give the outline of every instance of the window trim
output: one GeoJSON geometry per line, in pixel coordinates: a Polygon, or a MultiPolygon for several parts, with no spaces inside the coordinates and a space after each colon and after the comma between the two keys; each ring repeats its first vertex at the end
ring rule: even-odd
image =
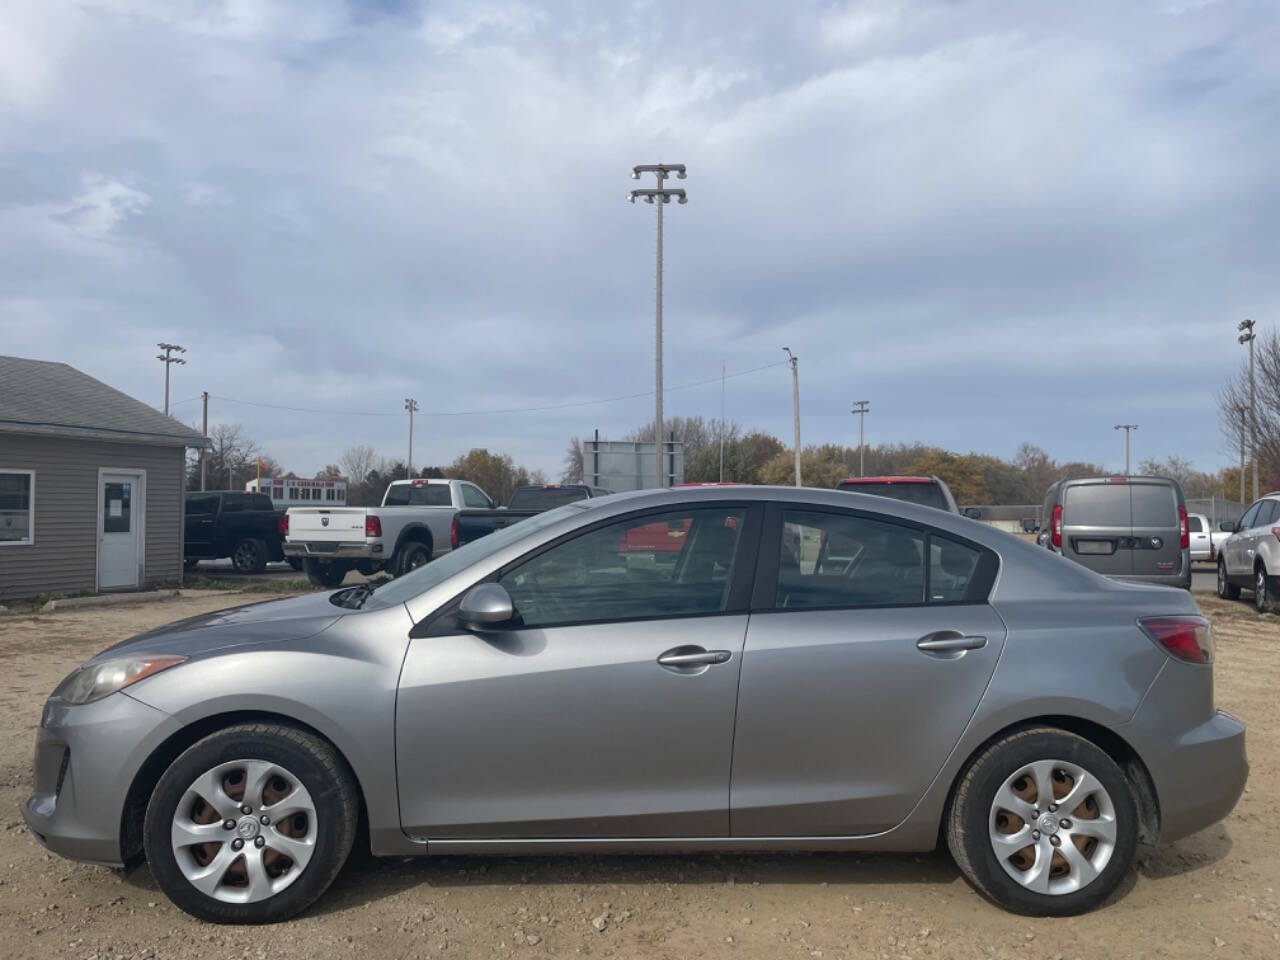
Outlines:
{"type": "Polygon", "coordinates": [[[760,540],[750,609],[751,613],[786,613],[793,614],[811,612],[933,608],[988,605],[999,574],[1000,558],[992,549],[960,535],[899,517],[862,510],[852,510],[824,504],[795,504],[769,501],[766,508],[760,540]],[[780,569],[783,516],[788,509],[798,512],[823,514],[860,519],[899,526],[919,532],[923,538],[923,581],[922,600],[912,603],[848,604],[796,607],[781,607],[777,605],[777,588],[780,569]],[[980,571],[989,576],[989,583],[980,598],[951,601],[930,601],[931,551],[932,534],[977,550],[980,556],[975,573],[980,571]]]}
{"type": "Polygon", "coordinates": [[[0,474],[26,475],[29,479],[29,496],[27,538],[17,540],[6,540],[0,541],[0,548],[9,547],[32,546],[36,541],[35,532],[36,522],[36,473],[35,469],[17,468],[12,468],[0,466],[0,474]]]}
{"type": "Polygon", "coordinates": [[[684,509],[695,511],[738,508],[745,515],[738,549],[743,551],[740,562],[735,562],[724,610],[700,613],[680,613],[656,616],[578,620],[527,627],[520,625],[498,625],[493,632],[502,633],[526,630],[543,630],[573,627],[745,615],[749,613],[753,584],[758,568],[758,555],[753,555],[760,547],[766,504],[759,501],[724,500],[657,506],[610,516],[568,532],[523,554],[459,592],[414,626],[409,633],[411,638],[446,636],[472,632],[461,625],[456,616],[462,597],[473,588],[483,583],[497,583],[509,572],[564,543],[618,522],[671,513],[684,509]]]}

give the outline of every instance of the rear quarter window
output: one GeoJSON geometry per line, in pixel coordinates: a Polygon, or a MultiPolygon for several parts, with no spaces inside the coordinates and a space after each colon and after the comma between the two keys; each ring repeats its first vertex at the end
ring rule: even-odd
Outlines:
{"type": "Polygon", "coordinates": [[[1077,526],[1128,527],[1132,524],[1130,502],[1130,485],[1094,483],[1067,487],[1064,494],[1063,513],[1063,524],[1077,526]]]}

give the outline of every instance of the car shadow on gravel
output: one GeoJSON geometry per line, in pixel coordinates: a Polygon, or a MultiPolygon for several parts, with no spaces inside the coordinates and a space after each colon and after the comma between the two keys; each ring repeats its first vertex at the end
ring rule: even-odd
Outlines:
{"type": "Polygon", "coordinates": [[[1219,824],[1182,840],[1154,848],[1139,848],[1136,869],[1144,877],[1150,879],[1163,879],[1193,872],[1214,866],[1226,858],[1232,849],[1233,844],[1226,826],[1219,824]]]}

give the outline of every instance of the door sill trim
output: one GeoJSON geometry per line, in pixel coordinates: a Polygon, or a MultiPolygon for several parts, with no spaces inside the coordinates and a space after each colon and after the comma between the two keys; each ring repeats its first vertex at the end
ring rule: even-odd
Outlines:
{"type": "Polygon", "coordinates": [[[414,842],[426,845],[428,854],[551,854],[614,853],[795,851],[836,851],[853,848],[864,848],[881,840],[893,830],[878,833],[854,835],[786,837],[773,836],[764,837],[550,838],[525,839],[507,838],[411,838],[414,842]]]}

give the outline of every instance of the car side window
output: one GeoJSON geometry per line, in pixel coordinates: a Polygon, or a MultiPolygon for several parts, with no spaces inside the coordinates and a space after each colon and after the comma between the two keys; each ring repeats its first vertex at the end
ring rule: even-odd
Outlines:
{"type": "Polygon", "coordinates": [[[192,497],[187,499],[186,506],[186,513],[190,516],[207,516],[216,514],[217,510],[217,498],[214,496],[204,496],[202,497],[192,497]]]}
{"type": "Polygon", "coordinates": [[[1194,533],[1200,533],[1204,532],[1203,525],[1200,516],[1193,515],[1188,518],[1189,532],[1194,533]]]}
{"type": "Polygon", "coordinates": [[[1247,530],[1254,526],[1254,521],[1264,501],[1258,501],[1249,508],[1242,517],[1237,528],[1239,530],[1247,530]]]}
{"type": "Polygon", "coordinates": [[[784,510],[775,606],[782,609],[839,608],[921,604],[924,600],[925,572],[923,530],[847,514],[784,510]]]}
{"type": "Polygon", "coordinates": [[[972,597],[971,589],[980,576],[981,551],[976,548],[937,534],[931,534],[929,538],[930,562],[928,585],[929,603],[948,603],[963,602],[972,597]]]}
{"type": "Polygon", "coordinates": [[[463,484],[462,489],[464,505],[469,508],[489,508],[491,504],[488,497],[478,488],[469,484],[463,484]]]}
{"type": "Polygon", "coordinates": [[[521,625],[528,628],[587,622],[616,621],[712,614],[725,611],[746,510],[740,506],[685,509],[618,520],[558,544],[503,574],[499,580],[510,594],[521,625]]]}
{"type": "Polygon", "coordinates": [[[224,513],[235,512],[242,512],[245,508],[245,499],[242,495],[234,494],[223,497],[222,510],[224,513]]]}

